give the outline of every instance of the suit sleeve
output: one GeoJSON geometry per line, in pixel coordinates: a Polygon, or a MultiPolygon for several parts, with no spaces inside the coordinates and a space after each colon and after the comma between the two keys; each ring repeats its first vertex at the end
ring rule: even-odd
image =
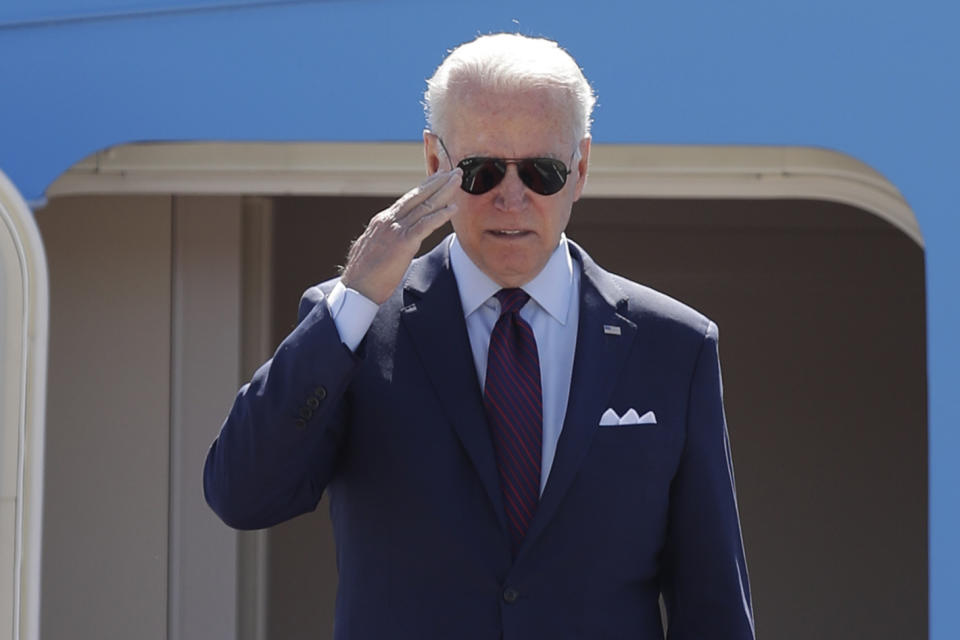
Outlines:
{"type": "Polygon", "coordinates": [[[754,636],[752,607],[736,502],[732,460],[722,401],[722,387],[717,345],[718,333],[716,325],[711,322],[708,326],[696,362],[690,387],[684,451],[671,487],[667,545],[664,550],[662,581],[663,594],[667,612],[668,640],[691,640],[701,638],[724,640],[752,640],[754,636]]]}
{"type": "Polygon", "coordinates": [[[250,382],[241,388],[218,436],[208,451],[203,474],[204,495],[209,505],[227,525],[240,529],[255,529],[269,527],[315,508],[334,470],[344,428],[347,410],[344,394],[359,360],[342,342],[320,289],[315,287],[305,293],[300,305],[299,324],[282,342],[272,358],[257,370],[250,382]]]}

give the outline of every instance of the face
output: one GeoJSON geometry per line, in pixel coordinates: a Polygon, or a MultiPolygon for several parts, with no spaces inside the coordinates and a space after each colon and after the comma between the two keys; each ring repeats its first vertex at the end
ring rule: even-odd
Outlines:
{"type": "Polygon", "coordinates": [[[589,136],[581,141],[573,140],[570,105],[556,90],[538,89],[506,94],[495,94],[463,88],[450,97],[450,110],[443,141],[451,157],[448,161],[435,136],[427,131],[424,136],[428,172],[448,169],[465,158],[478,156],[508,158],[549,157],[561,160],[571,171],[562,190],[549,196],[540,195],[527,188],[520,179],[515,165],[508,165],[506,176],[495,188],[480,195],[471,195],[459,189],[456,196],[458,211],[452,218],[453,227],[465,252],[486,275],[503,287],[519,287],[533,279],[542,269],[557,246],[570,218],[572,205],[580,196],[585,183],[590,147],[589,136]],[[579,161],[570,159],[579,143],[579,161]]]}

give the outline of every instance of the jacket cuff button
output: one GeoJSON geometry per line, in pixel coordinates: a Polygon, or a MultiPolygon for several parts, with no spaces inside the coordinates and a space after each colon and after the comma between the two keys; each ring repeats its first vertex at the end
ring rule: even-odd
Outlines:
{"type": "Polygon", "coordinates": [[[327,391],[324,386],[320,385],[322,386],[318,386],[314,393],[316,397],[320,400],[324,400],[327,395],[327,391]]]}
{"type": "Polygon", "coordinates": [[[510,604],[514,604],[519,600],[520,594],[518,590],[511,587],[507,587],[503,592],[503,598],[506,603],[510,604]]]}
{"type": "Polygon", "coordinates": [[[311,395],[306,402],[307,406],[312,409],[316,409],[319,405],[320,401],[315,395],[311,395]]]}
{"type": "Polygon", "coordinates": [[[312,417],[312,410],[308,407],[302,407],[300,413],[301,418],[307,420],[312,417]]]}
{"type": "Polygon", "coordinates": [[[306,421],[305,420],[301,418],[297,418],[294,422],[294,426],[298,429],[304,429],[306,425],[306,421]]]}

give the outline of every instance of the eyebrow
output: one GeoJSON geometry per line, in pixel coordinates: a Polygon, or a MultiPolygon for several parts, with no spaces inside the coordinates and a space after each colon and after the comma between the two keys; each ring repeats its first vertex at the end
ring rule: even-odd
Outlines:
{"type": "MultiPolygon", "coordinates": [[[[460,161],[470,158],[487,158],[511,160],[516,160],[536,158],[548,158],[554,160],[558,160],[566,163],[567,159],[561,154],[557,154],[550,151],[545,154],[539,154],[519,156],[506,156],[488,153],[467,153],[460,158],[460,161]]],[[[441,146],[451,166],[454,166],[453,162],[453,158],[449,153],[441,136],[437,136],[441,146]]],[[[580,145],[577,145],[570,157],[571,160],[576,157],[580,145]]]]}
{"type": "Polygon", "coordinates": [[[464,155],[463,158],[488,158],[514,160],[538,158],[546,158],[564,161],[563,157],[557,154],[550,152],[546,153],[532,154],[527,155],[511,156],[502,155],[490,153],[473,153],[464,155]]]}

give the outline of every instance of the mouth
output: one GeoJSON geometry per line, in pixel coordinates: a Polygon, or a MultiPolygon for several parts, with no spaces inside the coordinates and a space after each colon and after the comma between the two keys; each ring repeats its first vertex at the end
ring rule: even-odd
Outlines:
{"type": "Polygon", "coordinates": [[[530,231],[518,229],[493,229],[486,232],[498,238],[520,238],[531,234],[530,231]]]}

